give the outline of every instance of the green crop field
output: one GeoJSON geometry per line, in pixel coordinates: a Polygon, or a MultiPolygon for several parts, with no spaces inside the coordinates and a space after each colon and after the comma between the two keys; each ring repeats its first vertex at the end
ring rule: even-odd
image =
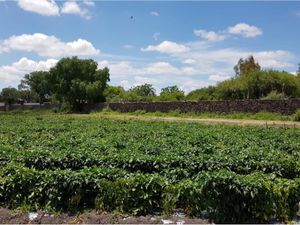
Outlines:
{"type": "Polygon", "coordinates": [[[67,115],[0,114],[0,205],[13,208],[26,205],[32,209],[38,209],[62,211],[75,211],[94,208],[99,210],[116,211],[138,215],[157,212],[168,214],[180,209],[190,216],[202,217],[204,213],[215,222],[267,222],[271,220],[290,221],[295,217],[300,199],[300,129],[292,129],[257,127],[245,127],[218,125],[206,125],[187,123],[124,121],[67,115]]]}

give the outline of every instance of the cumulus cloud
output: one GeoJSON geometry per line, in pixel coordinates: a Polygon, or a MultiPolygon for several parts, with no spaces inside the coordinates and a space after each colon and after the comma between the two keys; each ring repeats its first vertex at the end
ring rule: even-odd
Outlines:
{"type": "Polygon", "coordinates": [[[85,9],[80,8],[80,6],[76,3],[78,2],[72,1],[68,1],[64,3],[62,8],[61,9],[61,13],[64,14],[71,14],[78,15],[86,19],[90,19],[91,18],[88,14],[88,11],[85,9]]]}
{"type": "Polygon", "coordinates": [[[91,56],[99,54],[100,50],[96,49],[91,43],[86,40],[82,39],[78,39],[74,41],[70,42],[63,42],[54,36],[50,36],[40,33],[36,33],[32,34],[25,34],[17,36],[12,36],[5,40],[0,43],[0,53],[13,51],[14,50],[30,52],[34,52],[40,56],[49,57],[74,56],[72,55],[83,56],[91,56]]]}
{"type": "Polygon", "coordinates": [[[37,13],[41,15],[50,16],[58,16],[59,14],[59,8],[55,2],[54,0],[18,0],[18,6],[22,8],[23,10],[37,13]]]}
{"type": "Polygon", "coordinates": [[[53,59],[48,59],[44,61],[34,61],[29,59],[25,57],[22,58],[18,60],[20,61],[15,62],[10,65],[8,65],[0,66],[0,81],[9,82],[15,81],[19,81],[26,74],[35,71],[48,71],[51,67],[55,66],[58,61],[59,60],[53,59]]]}
{"type": "Polygon", "coordinates": [[[177,84],[180,88],[180,89],[184,90],[185,93],[189,93],[190,91],[205,87],[211,85],[211,83],[206,81],[193,79],[182,78],[178,80],[177,84]]]}
{"type": "Polygon", "coordinates": [[[110,62],[106,60],[103,60],[98,62],[98,68],[101,68],[108,67],[110,71],[111,78],[114,79],[123,79],[128,78],[128,76],[136,75],[137,73],[137,69],[132,66],[131,62],[127,61],[122,61],[114,63],[110,62]]]}
{"type": "Polygon", "coordinates": [[[127,90],[128,89],[131,87],[130,84],[131,83],[127,80],[122,80],[121,79],[120,84],[123,88],[127,90]]]}
{"type": "Polygon", "coordinates": [[[194,30],[194,33],[195,35],[200,37],[208,41],[216,42],[225,40],[226,38],[226,36],[221,34],[219,34],[213,31],[208,31],[201,29],[197,30],[194,30]]]}
{"type": "Polygon", "coordinates": [[[183,89],[186,92],[205,86],[212,85],[227,79],[234,75],[233,67],[238,61],[240,57],[245,58],[252,54],[263,68],[283,69],[288,71],[293,66],[292,63],[295,58],[293,54],[287,51],[280,50],[272,51],[259,51],[253,52],[245,50],[232,48],[214,49],[216,48],[210,47],[192,48],[191,46],[197,45],[194,43],[188,43],[184,45],[189,47],[190,51],[172,55],[172,64],[166,60],[150,63],[144,63],[131,61],[109,62],[104,60],[104,61],[99,62],[99,66],[105,66],[109,67],[112,80],[116,85],[120,85],[120,81],[126,81],[126,87],[148,82],[153,84],[160,88],[170,85],[177,85],[183,89]],[[186,66],[178,66],[182,63],[187,64],[186,66]]]}
{"type": "Polygon", "coordinates": [[[261,35],[263,33],[261,29],[255,26],[250,25],[245,23],[239,23],[232,27],[229,27],[228,29],[228,33],[233,34],[241,35],[242,36],[248,38],[255,37],[261,35]]]}
{"type": "MultiPolygon", "coordinates": [[[[54,0],[18,0],[18,3],[17,1],[19,7],[26,11],[37,13],[41,15],[48,16],[59,16],[61,12],[61,14],[71,14],[78,15],[86,19],[90,19],[89,11],[85,8],[80,7],[78,3],[74,0],[69,0],[65,2],[64,3],[60,9],[59,7],[54,0]]],[[[88,6],[94,6],[94,2],[91,0],[83,0],[83,5],[88,6]]]]}
{"type": "Polygon", "coordinates": [[[94,1],[90,0],[83,0],[83,4],[87,5],[88,6],[94,6],[95,5],[94,1]]]}
{"type": "Polygon", "coordinates": [[[192,59],[187,59],[183,60],[183,63],[188,64],[192,64],[196,63],[196,60],[192,59]]]}
{"type": "Polygon", "coordinates": [[[213,74],[215,75],[210,75],[208,79],[213,81],[220,82],[230,78],[231,77],[227,75],[217,74],[213,74]]]}
{"type": "Polygon", "coordinates": [[[178,74],[179,70],[179,69],[171,65],[170,63],[166,62],[155,62],[157,63],[153,63],[144,68],[141,69],[143,73],[148,74],[178,74]]]}
{"type": "Polygon", "coordinates": [[[176,55],[176,58],[181,62],[186,64],[190,64],[197,68],[201,73],[213,74],[219,71],[227,73],[232,71],[233,66],[237,63],[240,58],[245,58],[251,55],[258,61],[263,68],[286,69],[293,66],[293,62],[295,57],[291,52],[282,50],[258,51],[251,51],[235,48],[221,48],[217,49],[213,47],[196,47],[195,44],[186,44],[190,49],[190,51],[186,53],[176,55]]]}
{"type": "Polygon", "coordinates": [[[281,50],[276,50],[278,51],[267,51],[253,52],[253,54],[252,54],[257,61],[262,64],[263,67],[268,68],[282,68],[294,66],[288,61],[293,57],[292,54],[290,52],[281,50]]]}
{"type": "Polygon", "coordinates": [[[152,16],[159,16],[161,14],[157,13],[159,12],[153,11],[150,13],[152,16]]]}
{"type": "Polygon", "coordinates": [[[140,49],[143,51],[156,51],[161,53],[174,54],[188,52],[190,49],[184,45],[175,43],[175,42],[168,41],[164,41],[157,45],[149,45],[148,47],[140,49]]]}

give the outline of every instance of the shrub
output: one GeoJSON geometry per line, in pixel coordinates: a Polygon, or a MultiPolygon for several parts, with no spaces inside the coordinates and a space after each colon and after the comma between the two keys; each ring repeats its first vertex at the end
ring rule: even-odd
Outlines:
{"type": "Polygon", "coordinates": [[[286,97],[284,93],[280,93],[276,91],[271,91],[267,96],[260,98],[263,100],[275,100],[286,99],[286,97]]]}
{"type": "Polygon", "coordinates": [[[296,121],[300,121],[300,109],[296,111],[293,115],[293,120],[296,121]]]}

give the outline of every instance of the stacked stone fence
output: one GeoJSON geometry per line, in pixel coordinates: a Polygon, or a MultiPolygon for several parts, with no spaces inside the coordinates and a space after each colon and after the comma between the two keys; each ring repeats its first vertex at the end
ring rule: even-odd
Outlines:
{"type": "MultiPolygon", "coordinates": [[[[132,112],[140,110],[147,112],[154,112],[158,111],[162,112],[166,112],[178,110],[184,113],[191,112],[200,113],[204,112],[223,113],[245,112],[250,113],[255,113],[264,111],[267,112],[279,113],[287,115],[290,115],[296,112],[300,107],[300,98],[295,99],[281,100],[234,100],[212,101],[189,101],[167,102],[134,102],[112,103],[102,103],[86,104],[84,107],[84,111],[88,112],[93,110],[97,111],[107,107],[115,111],[124,112],[132,112]]],[[[41,104],[37,103],[24,103],[26,104],[0,105],[0,111],[22,110],[39,109],[50,109],[59,106],[48,103],[41,104]]]]}
{"type": "Polygon", "coordinates": [[[84,110],[86,111],[97,110],[101,110],[106,107],[108,107],[114,111],[125,112],[132,112],[140,110],[147,112],[154,112],[158,111],[162,112],[166,112],[178,110],[184,113],[191,112],[200,113],[204,112],[223,113],[245,112],[250,113],[255,113],[264,111],[266,112],[279,113],[287,115],[290,115],[296,112],[300,107],[300,99],[291,99],[287,100],[228,100],[220,101],[191,101],[169,102],[135,102],[113,103],[103,103],[89,104],[85,105],[84,110]]]}
{"type": "Polygon", "coordinates": [[[0,111],[5,111],[20,110],[24,110],[41,109],[50,109],[54,107],[55,107],[55,105],[48,103],[42,103],[44,104],[36,103],[26,103],[22,104],[15,104],[9,105],[1,104],[0,107],[0,111]]]}

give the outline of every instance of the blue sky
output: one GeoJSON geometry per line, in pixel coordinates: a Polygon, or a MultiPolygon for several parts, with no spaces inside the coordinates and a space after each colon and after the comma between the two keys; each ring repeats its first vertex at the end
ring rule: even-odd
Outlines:
{"type": "Polygon", "coordinates": [[[300,2],[257,2],[234,1],[230,2],[176,1],[133,1],[129,2],[97,1],[85,0],[77,1],[31,0],[20,0],[16,1],[0,1],[0,89],[9,86],[17,87],[20,80],[25,74],[37,70],[47,70],[63,57],[76,56],[83,58],[91,58],[98,62],[99,68],[106,66],[110,68],[111,80],[110,84],[123,86],[127,89],[133,86],[145,83],[152,83],[158,91],[163,87],[170,85],[177,85],[187,92],[197,88],[214,84],[234,75],[232,68],[237,62],[239,58],[253,55],[263,68],[295,72],[300,61],[300,2]]]}

